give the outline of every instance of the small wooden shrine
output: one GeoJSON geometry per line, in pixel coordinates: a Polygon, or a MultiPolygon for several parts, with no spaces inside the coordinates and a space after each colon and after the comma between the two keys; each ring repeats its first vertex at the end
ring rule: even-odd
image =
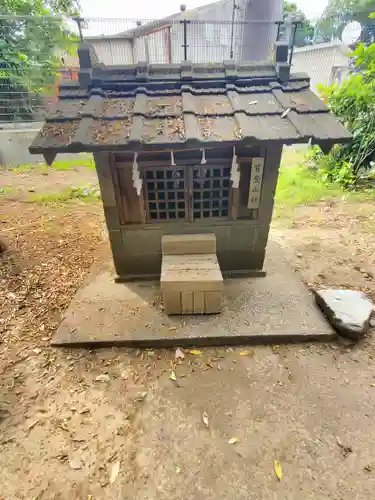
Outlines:
{"type": "Polygon", "coordinates": [[[79,82],[62,83],[57,107],[50,112],[40,133],[30,147],[30,152],[42,154],[50,164],[58,153],[92,152],[95,160],[116,272],[119,280],[159,277],[161,272],[162,240],[163,235],[213,233],[216,237],[216,251],[219,264],[224,276],[262,275],[264,260],[283,144],[312,142],[328,150],[336,143],[350,139],[349,133],[309,88],[309,77],[304,74],[291,75],[287,61],[288,47],[282,43],[276,43],[273,63],[237,63],[229,61],[218,64],[145,64],[109,67],[99,63],[91,47],[85,44],[79,49],[80,67],[79,82]]]}

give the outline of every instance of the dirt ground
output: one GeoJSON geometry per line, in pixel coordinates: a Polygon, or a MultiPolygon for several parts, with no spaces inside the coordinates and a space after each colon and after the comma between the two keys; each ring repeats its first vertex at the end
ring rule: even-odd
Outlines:
{"type": "MultiPolygon", "coordinates": [[[[63,204],[29,202],[29,182],[39,191],[53,193],[66,187],[94,182],[91,170],[71,172],[33,173],[28,183],[15,172],[6,172],[6,184],[13,189],[0,196],[0,233],[3,244],[0,263],[0,499],[15,499],[228,500],[373,499],[375,486],[375,430],[373,419],[375,401],[374,330],[359,344],[264,346],[248,348],[210,348],[184,353],[184,359],[175,360],[175,350],[147,351],[125,349],[75,350],[49,348],[49,340],[72,296],[92,268],[109,257],[108,243],[103,239],[103,217],[100,201],[74,201],[63,204]],[[276,478],[274,460],[282,465],[282,479],[276,478]]],[[[338,286],[362,289],[375,298],[375,265],[374,212],[371,203],[353,204],[342,201],[283,210],[274,221],[274,235],[282,241],[291,262],[309,286],[338,286]]]]}
{"type": "Polygon", "coordinates": [[[36,195],[41,194],[45,195],[47,194],[58,193],[70,187],[78,187],[98,183],[96,173],[94,169],[77,166],[68,170],[56,170],[44,168],[38,168],[36,173],[33,169],[24,171],[4,170],[0,170],[0,187],[7,191],[7,199],[23,199],[27,198],[26,193],[28,192],[36,195]]]}

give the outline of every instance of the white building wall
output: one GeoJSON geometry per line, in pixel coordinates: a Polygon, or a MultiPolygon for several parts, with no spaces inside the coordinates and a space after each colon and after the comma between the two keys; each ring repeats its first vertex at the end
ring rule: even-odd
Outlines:
{"type": "Polygon", "coordinates": [[[172,63],[179,63],[184,60],[184,54],[182,45],[183,43],[183,25],[175,21],[171,26],[171,55],[172,63]]]}
{"type": "Polygon", "coordinates": [[[146,40],[148,51],[148,62],[153,63],[167,63],[171,62],[169,53],[170,49],[170,43],[169,39],[170,35],[170,30],[169,26],[157,30],[151,33],[146,36],[140,38],[146,38],[146,40]]]}
{"type": "Polygon", "coordinates": [[[147,53],[146,41],[146,37],[142,36],[138,37],[133,40],[133,57],[135,65],[136,63],[141,61],[143,62],[148,60],[147,53]]]}
{"type": "MultiPolygon", "coordinates": [[[[197,63],[222,62],[230,59],[232,31],[232,21],[233,0],[227,0],[206,6],[208,8],[202,8],[181,14],[181,20],[185,17],[186,21],[191,21],[187,25],[187,60],[197,63]]],[[[178,63],[184,60],[183,37],[183,25],[176,19],[172,25],[171,33],[172,47],[172,63],[178,63]]],[[[234,59],[238,60],[240,55],[240,45],[242,38],[243,25],[235,24],[233,34],[233,51],[234,59]]],[[[237,10],[236,13],[235,21],[239,21],[243,20],[243,10],[237,10]]]]}
{"type": "Polygon", "coordinates": [[[130,40],[119,38],[98,38],[94,40],[92,38],[90,41],[100,61],[109,65],[115,65],[132,64],[134,63],[132,45],[130,40]]]}
{"type": "MultiPolygon", "coordinates": [[[[205,8],[193,9],[181,15],[180,19],[176,18],[164,27],[147,34],[135,38],[132,43],[128,39],[99,38],[90,40],[94,47],[100,61],[108,65],[133,64],[143,60],[152,63],[179,63],[184,60],[183,37],[183,26],[180,22],[184,17],[191,22],[187,24],[187,42],[189,46],[187,50],[187,59],[196,63],[220,62],[230,59],[232,31],[232,21],[233,0],[222,0],[205,8]],[[170,36],[170,47],[168,38],[170,36]]],[[[234,26],[233,39],[233,54],[235,59],[239,61],[243,26],[238,24],[234,26]]],[[[243,20],[243,9],[237,9],[235,20],[239,21],[243,20]]],[[[239,0],[239,4],[244,0],[239,0]]]]}
{"type": "Polygon", "coordinates": [[[335,42],[296,48],[294,51],[292,63],[292,72],[298,72],[307,73],[311,79],[311,89],[318,95],[317,84],[331,85],[333,82],[342,83],[343,78],[348,74],[349,60],[345,46],[339,43],[335,42]]]}

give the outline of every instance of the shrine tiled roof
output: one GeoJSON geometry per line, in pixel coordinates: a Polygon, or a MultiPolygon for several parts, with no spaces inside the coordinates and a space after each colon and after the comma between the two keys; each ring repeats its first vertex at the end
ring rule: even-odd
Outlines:
{"type": "Polygon", "coordinates": [[[268,143],[291,144],[311,141],[325,146],[346,141],[351,137],[344,126],[330,113],[325,105],[309,88],[309,79],[306,75],[296,74],[283,81],[276,67],[271,64],[253,63],[193,64],[185,62],[177,65],[151,65],[143,64],[119,67],[106,67],[98,63],[87,69],[81,67],[80,82],[62,83],[56,107],[48,112],[44,126],[30,147],[32,153],[86,152],[124,150],[133,151],[199,148],[241,144],[268,143]]]}

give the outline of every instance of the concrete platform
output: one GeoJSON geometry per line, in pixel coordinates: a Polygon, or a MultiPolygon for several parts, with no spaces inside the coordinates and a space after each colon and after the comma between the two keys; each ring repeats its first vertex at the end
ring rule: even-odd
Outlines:
{"type": "Polygon", "coordinates": [[[119,345],[135,347],[159,347],[221,345],[299,342],[332,340],[336,335],[316,306],[311,294],[302,282],[299,275],[292,270],[285,259],[283,248],[273,241],[268,247],[266,263],[267,276],[262,278],[249,278],[224,280],[223,313],[215,315],[168,316],[164,313],[161,302],[160,282],[115,283],[111,263],[104,266],[100,272],[95,273],[77,293],[52,341],[53,346],[81,346],[102,347],[112,345],[119,345]]]}

